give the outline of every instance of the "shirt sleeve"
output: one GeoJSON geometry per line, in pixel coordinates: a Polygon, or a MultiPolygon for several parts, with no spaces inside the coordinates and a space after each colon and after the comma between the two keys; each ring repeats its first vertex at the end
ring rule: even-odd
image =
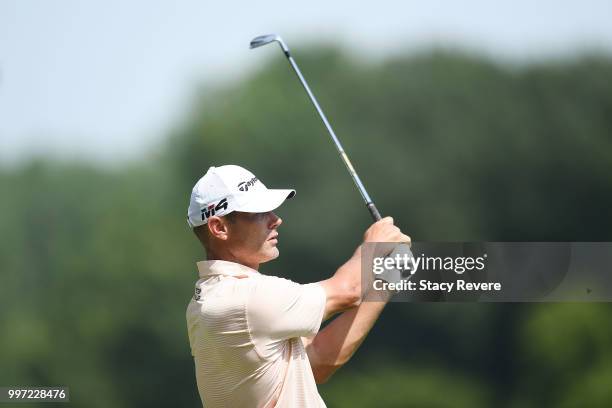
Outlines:
{"type": "Polygon", "coordinates": [[[315,335],[319,330],[323,317],[326,301],[326,293],[322,286],[318,283],[302,285],[286,279],[268,276],[262,276],[254,286],[248,298],[247,305],[247,319],[252,336],[262,339],[275,340],[283,340],[298,337],[315,335]]]}

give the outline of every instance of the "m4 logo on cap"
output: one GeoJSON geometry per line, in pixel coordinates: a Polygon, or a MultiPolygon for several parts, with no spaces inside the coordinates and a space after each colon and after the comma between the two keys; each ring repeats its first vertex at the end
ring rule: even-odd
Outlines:
{"type": "Polygon", "coordinates": [[[239,183],[237,187],[238,187],[239,190],[244,192],[248,191],[249,187],[253,186],[258,180],[258,178],[257,177],[253,177],[252,179],[245,182],[243,182],[239,183]]]}
{"type": "Polygon", "coordinates": [[[211,204],[206,208],[202,209],[201,212],[202,219],[203,221],[207,219],[208,217],[213,216],[218,212],[222,210],[224,210],[228,208],[228,203],[226,198],[224,198],[216,204],[211,204]]]}

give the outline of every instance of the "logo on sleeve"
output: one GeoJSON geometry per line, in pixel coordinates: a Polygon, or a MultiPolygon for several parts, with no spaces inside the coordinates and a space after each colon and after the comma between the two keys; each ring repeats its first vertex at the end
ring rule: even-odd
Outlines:
{"type": "Polygon", "coordinates": [[[217,215],[216,214],[216,213],[222,210],[226,210],[228,207],[228,203],[226,198],[222,199],[222,200],[215,204],[215,203],[211,204],[206,208],[202,209],[201,212],[202,222],[211,216],[217,215]]]}

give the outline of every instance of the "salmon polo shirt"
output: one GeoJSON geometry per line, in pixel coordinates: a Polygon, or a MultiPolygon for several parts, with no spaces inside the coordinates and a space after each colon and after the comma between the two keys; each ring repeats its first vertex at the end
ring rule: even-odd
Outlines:
{"type": "Polygon", "coordinates": [[[286,279],[262,274],[246,266],[228,261],[215,260],[198,262],[199,279],[195,286],[195,294],[187,308],[186,315],[191,352],[194,358],[197,386],[204,406],[208,408],[223,407],[292,407],[326,407],[318,392],[308,357],[301,337],[311,337],[317,334],[322,321],[326,300],[325,291],[319,283],[302,285],[286,279]]]}

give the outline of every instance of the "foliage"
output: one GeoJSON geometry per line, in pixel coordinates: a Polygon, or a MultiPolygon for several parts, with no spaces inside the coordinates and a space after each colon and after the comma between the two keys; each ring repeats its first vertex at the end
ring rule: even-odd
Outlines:
{"type": "MultiPolygon", "coordinates": [[[[294,186],[299,194],[279,210],[284,222],[280,230],[281,257],[261,270],[306,282],[328,277],[356,246],[369,222],[366,210],[298,82],[280,55],[251,77],[224,89],[203,88],[190,117],[175,130],[159,154],[114,172],[85,164],[36,161],[0,171],[0,228],[3,232],[0,248],[0,321],[4,330],[0,340],[0,385],[70,385],[74,407],[195,406],[199,404],[183,314],[196,276],[194,262],[204,256],[184,219],[191,187],[210,165],[238,163],[254,171],[270,187],[294,186]]],[[[610,240],[612,197],[612,60],[600,55],[520,67],[505,67],[479,57],[446,51],[404,56],[374,64],[353,60],[335,49],[313,48],[296,57],[364,182],[383,213],[393,215],[399,225],[417,241],[516,240],[589,241],[610,240]]],[[[611,400],[612,356],[608,305],[390,304],[357,356],[321,389],[330,407],[390,406],[448,407],[471,406],[602,406],[611,400]]]]}

